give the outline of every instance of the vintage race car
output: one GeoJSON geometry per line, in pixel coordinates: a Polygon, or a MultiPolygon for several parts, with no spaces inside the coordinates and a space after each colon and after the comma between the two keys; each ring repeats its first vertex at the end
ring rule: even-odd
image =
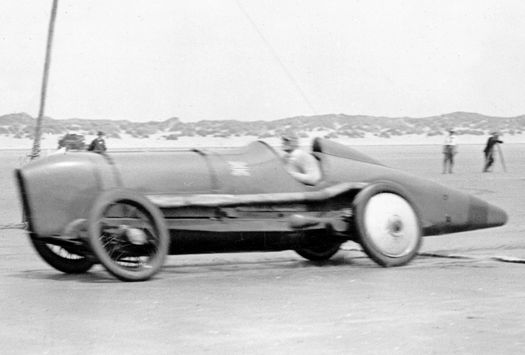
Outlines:
{"type": "Polygon", "coordinates": [[[148,152],[123,152],[106,155],[84,152],[50,156],[34,160],[16,171],[16,175],[30,238],[38,254],[51,266],[65,273],[83,273],[99,262],[112,274],[121,280],[132,281],[147,280],[160,269],[167,254],[294,250],[304,258],[317,261],[329,259],[338,251],[341,244],[349,240],[357,242],[371,259],[383,266],[399,266],[408,263],[418,252],[423,237],[504,225],[508,218],[503,210],[473,196],[405,173],[386,166],[346,146],[319,138],[314,140],[312,150],[322,169],[323,180],[314,186],[307,186],[295,180],[286,170],[278,153],[264,142],[254,142],[243,148],[218,152],[198,149],[182,151],[148,152]]]}

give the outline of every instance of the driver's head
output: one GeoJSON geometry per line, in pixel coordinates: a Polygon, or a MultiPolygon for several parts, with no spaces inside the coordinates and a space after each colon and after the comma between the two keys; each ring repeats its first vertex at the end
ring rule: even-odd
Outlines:
{"type": "Polygon", "coordinates": [[[293,134],[286,134],[281,136],[282,144],[282,148],[285,152],[289,153],[298,148],[299,145],[297,136],[293,134]]]}

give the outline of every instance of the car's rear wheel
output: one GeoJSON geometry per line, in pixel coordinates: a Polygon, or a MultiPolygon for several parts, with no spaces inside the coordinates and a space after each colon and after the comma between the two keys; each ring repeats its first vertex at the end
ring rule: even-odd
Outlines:
{"type": "Polygon", "coordinates": [[[329,259],[339,251],[341,243],[339,242],[325,242],[327,243],[322,243],[310,246],[299,248],[295,250],[300,256],[306,259],[313,261],[325,261],[329,259]]]}
{"type": "Polygon", "coordinates": [[[90,212],[88,219],[88,243],[93,253],[104,267],[117,278],[126,281],[142,281],[151,278],[162,266],[169,249],[169,235],[161,211],[146,198],[134,192],[126,190],[111,190],[101,194],[96,200],[90,212]]]}
{"type": "Polygon", "coordinates": [[[422,235],[420,219],[416,209],[406,193],[399,187],[386,183],[379,183],[366,188],[359,193],[354,200],[354,224],[358,239],[366,254],[379,265],[387,267],[405,265],[415,257],[421,245],[422,235]]]}

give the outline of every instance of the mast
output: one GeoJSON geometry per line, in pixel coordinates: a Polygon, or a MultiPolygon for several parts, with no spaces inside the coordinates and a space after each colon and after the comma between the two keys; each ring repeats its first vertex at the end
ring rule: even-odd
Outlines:
{"type": "Polygon", "coordinates": [[[58,4],[58,0],[53,0],[50,19],[49,24],[47,40],[45,60],[44,67],[42,84],[41,89],[40,104],[39,113],[36,121],[35,132],[32,151],[30,156],[32,160],[40,155],[40,144],[42,132],[42,126],[45,108],[46,97],[48,80],[50,64],[51,60],[51,52],[53,39],[54,29],[55,22],[58,4]]]}

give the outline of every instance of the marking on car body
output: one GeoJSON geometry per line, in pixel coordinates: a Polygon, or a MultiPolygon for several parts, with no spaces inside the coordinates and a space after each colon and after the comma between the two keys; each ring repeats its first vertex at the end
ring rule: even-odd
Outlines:
{"type": "Polygon", "coordinates": [[[230,167],[231,173],[231,175],[236,176],[251,176],[250,169],[247,164],[246,162],[240,161],[229,161],[227,162],[230,167]]]}

